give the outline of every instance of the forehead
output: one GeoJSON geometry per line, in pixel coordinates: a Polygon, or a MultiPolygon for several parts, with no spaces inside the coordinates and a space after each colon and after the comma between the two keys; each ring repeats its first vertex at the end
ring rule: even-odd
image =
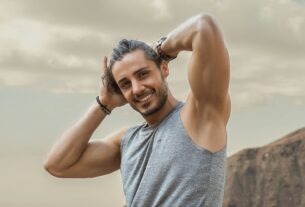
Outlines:
{"type": "Polygon", "coordinates": [[[146,58],[144,51],[140,50],[135,50],[135,51],[125,54],[122,60],[115,62],[112,69],[112,73],[116,81],[120,79],[128,76],[136,71],[141,68],[148,67],[152,64],[154,64],[154,62],[146,58]]]}

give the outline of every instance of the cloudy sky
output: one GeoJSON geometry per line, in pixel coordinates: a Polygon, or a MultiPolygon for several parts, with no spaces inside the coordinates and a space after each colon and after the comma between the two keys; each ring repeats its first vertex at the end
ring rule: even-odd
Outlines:
{"type": "MultiPolygon", "coordinates": [[[[153,42],[165,35],[190,16],[203,12],[207,12],[213,14],[222,28],[230,55],[231,65],[230,93],[232,100],[232,113],[228,129],[228,153],[232,154],[243,148],[259,146],[269,143],[305,125],[305,0],[260,0],[254,1],[230,0],[156,0],[152,1],[136,0],[123,1],[113,0],[93,0],[89,1],[73,0],[60,1],[56,0],[0,0],[0,93],[1,97],[0,108],[0,170],[5,174],[0,179],[0,201],[0,206],[55,206],[83,206],[81,200],[90,200],[93,206],[121,205],[123,198],[119,173],[91,180],[64,180],[52,178],[43,171],[41,164],[50,147],[63,131],[79,118],[93,102],[98,92],[100,69],[102,57],[111,53],[112,49],[121,38],[139,39],[148,42],[153,42]],[[42,198],[37,201],[37,194],[42,198]]],[[[170,87],[177,98],[184,100],[188,90],[186,71],[189,53],[182,53],[177,60],[172,62],[169,80],[170,87]]],[[[115,111],[96,132],[92,138],[98,139],[118,128],[142,121],[141,117],[126,106],[115,111]]]]}

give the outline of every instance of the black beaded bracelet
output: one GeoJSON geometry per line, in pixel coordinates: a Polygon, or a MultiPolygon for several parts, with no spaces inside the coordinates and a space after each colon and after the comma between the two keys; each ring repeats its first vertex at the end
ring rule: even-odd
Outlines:
{"type": "Polygon", "coordinates": [[[100,107],[102,111],[106,113],[108,116],[111,112],[107,107],[107,105],[102,104],[100,100],[99,99],[99,95],[98,97],[97,95],[96,100],[100,107]]]}

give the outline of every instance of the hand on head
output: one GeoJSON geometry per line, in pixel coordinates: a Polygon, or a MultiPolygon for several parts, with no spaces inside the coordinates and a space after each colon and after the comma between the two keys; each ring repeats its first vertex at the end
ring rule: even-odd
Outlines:
{"type": "Polygon", "coordinates": [[[102,72],[101,79],[100,89],[99,94],[99,98],[102,103],[113,108],[125,105],[127,102],[123,95],[119,92],[121,91],[116,91],[112,85],[116,83],[113,83],[114,80],[111,80],[109,72],[107,57],[105,55],[103,62],[102,72]]]}

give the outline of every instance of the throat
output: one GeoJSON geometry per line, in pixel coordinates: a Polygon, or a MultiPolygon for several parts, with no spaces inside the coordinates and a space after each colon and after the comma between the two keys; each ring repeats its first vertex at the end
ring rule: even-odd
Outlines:
{"type": "Polygon", "coordinates": [[[178,101],[176,99],[172,101],[168,101],[164,104],[162,108],[154,113],[149,115],[142,115],[143,117],[146,121],[149,127],[154,126],[161,122],[164,118],[172,112],[177,105],[178,103],[178,101]]]}

